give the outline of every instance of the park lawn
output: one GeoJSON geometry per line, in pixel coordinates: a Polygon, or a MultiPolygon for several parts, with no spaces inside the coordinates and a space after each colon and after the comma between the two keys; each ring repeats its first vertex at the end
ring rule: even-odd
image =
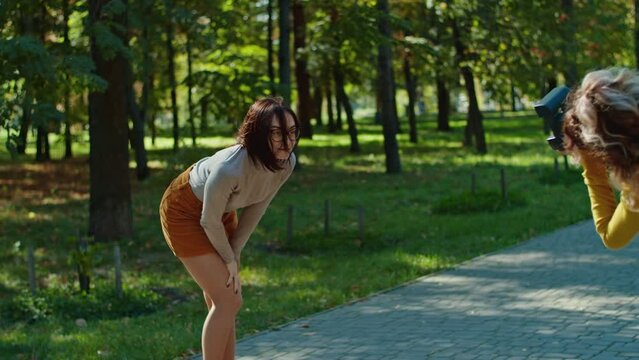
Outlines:
{"type": "MultiPolygon", "coordinates": [[[[496,116],[485,121],[489,153],[482,156],[460,145],[464,120],[454,120],[452,133],[436,133],[434,121],[419,121],[420,143],[410,144],[406,132],[399,135],[403,174],[385,175],[382,130],[367,119],[359,120],[361,154],[350,154],[348,133],[331,135],[318,131],[313,141],[302,140],[300,154],[302,167],[280,191],[243,252],[242,269],[244,304],[238,318],[238,338],[387,289],[424,275],[450,267],[477,256],[501,249],[590,217],[587,193],[577,169],[556,173],[553,167],[554,154],[545,144],[539,119],[532,116],[500,117],[496,116]],[[489,210],[466,213],[437,213],[440,201],[459,202],[463,210],[475,198],[470,194],[471,172],[476,174],[478,192],[493,191],[499,201],[501,168],[505,171],[509,196],[516,201],[498,211],[489,210]],[[324,233],[324,202],[330,200],[332,211],[330,234],[324,233]],[[293,206],[293,239],[287,239],[288,206],[293,206]],[[358,210],[364,210],[364,237],[359,237],[358,210]]],[[[171,151],[172,139],[160,137],[155,147],[147,146],[153,176],[142,184],[132,179],[135,237],[121,241],[125,293],[154,293],[161,300],[153,311],[140,316],[87,316],[87,326],[76,326],[76,317],[57,313],[33,322],[1,320],[0,358],[31,359],[151,358],[164,359],[185,357],[198,351],[205,306],[198,289],[164,243],[157,216],[158,201],[170,180],[193,161],[233,142],[231,137],[210,137],[199,139],[199,148],[189,148],[190,140],[177,155],[171,151]]],[[[35,244],[38,281],[41,290],[75,286],[75,267],[67,261],[79,229],[85,230],[88,219],[88,171],[86,143],[77,147],[78,159],[44,165],[31,163],[31,157],[14,160],[0,150],[0,281],[0,303],[8,303],[27,288],[26,249],[29,243],[35,244]]],[[[94,288],[109,288],[113,277],[110,245],[95,246],[93,280],[94,288]]],[[[60,154],[60,144],[56,142],[54,154],[60,154]]]]}

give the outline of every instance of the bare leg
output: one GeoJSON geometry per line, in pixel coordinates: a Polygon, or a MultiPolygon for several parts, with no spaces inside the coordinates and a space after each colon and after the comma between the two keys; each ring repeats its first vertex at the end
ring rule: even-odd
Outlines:
{"type": "Polygon", "coordinates": [[[242,302],[241,293],[236,294],[231,287],[227,288],[226,283],[228,276],[228,271],[224,263],[217,253],[212,253],[199,256],[180,259],[194,279],[212,301],[212,307],[204,322],[202,334],[202,344],[203,360],[234,359],[234,339],[235,317],[241,306],[242,302]],[[233,347],[228,347],[231,337],[233,341],[233,347]]]}
{"type": "Polygon", "coordinates": [[[208,311],[210,311],[213,307],[213,303],[211,299],[206,293],[207,292],[203,291],[203,294],[208,311]]]}
{"type": "Polygon", "coordinates": [[[235,328],[235,323],[234,321],[233,327],[228,339],[226,349],[223,360],[234,360],[235,358],[235,345],[236,341],[235,328]]]}

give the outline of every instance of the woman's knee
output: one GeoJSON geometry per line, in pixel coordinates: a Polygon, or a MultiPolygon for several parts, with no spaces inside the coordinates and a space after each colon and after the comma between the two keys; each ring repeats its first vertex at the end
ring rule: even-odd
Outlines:
{"type": "Polygon", "coordinates": [[[238,313],[241,308],[243,303],[243,299],[241,293],[236,294],[232,291],[229,291],[214,297],[212,297],[215,309],[226,313],[230,313],[234,315],[238,313]]]}

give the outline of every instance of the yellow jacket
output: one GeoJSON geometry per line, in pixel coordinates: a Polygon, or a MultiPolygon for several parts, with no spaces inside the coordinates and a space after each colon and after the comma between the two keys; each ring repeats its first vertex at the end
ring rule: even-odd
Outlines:
{"type": "Polygon", "coordinates": [[[622,201],[617,203],[613,190],[609,184],[607,172],[604,164],[599,160],[594,158],[587,154],[582,153],[582,164],[584,168],[583,175],[585,184],[587,185],[590,199],[593,218],[596,229],[606,247],[612,249],[618,249],[623,247],[628,244],[639,231],[639,212],[635,212],[628,209],[624,200],[629,194],[622,189],[621,194],[622,201]]]}

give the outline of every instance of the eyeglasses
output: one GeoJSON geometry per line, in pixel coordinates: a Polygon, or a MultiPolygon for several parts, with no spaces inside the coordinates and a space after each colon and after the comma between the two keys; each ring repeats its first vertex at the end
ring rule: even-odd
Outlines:
{"type": "Polygon", "coordinates": [[[288,130],[289,131],[283,132],[280,128],[272,128],[269,133],[271,140],[276,141],[274,142],[279,142],[283,141],[284,136],[284,132],[285,133],[287,137],[290,141],[294,141],[298,140],[300,136],[300,132],[299,128],[295,127],[293,127],[288,130]]]}

